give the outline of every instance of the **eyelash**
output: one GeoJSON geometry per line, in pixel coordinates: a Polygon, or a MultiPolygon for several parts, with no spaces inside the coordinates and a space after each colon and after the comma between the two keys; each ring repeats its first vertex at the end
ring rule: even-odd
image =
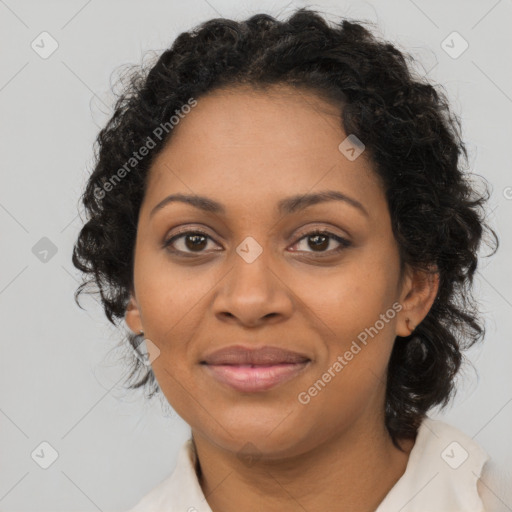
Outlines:
{"type": "MultiPolygon", "coordinates": [[[[337,254],[352,245],[349,241],[328,231],[319,229],[316,229],[303,235],[292,245],[295,245],[304,239],[318,235],[322,235],[333,239],[341,245],[338,248],[316,253],[321,259],[322,255],[330,255],[337,254]]],[[[208,234],[200,230],[188,230],[174,235],[164,242],[163,247],[170,251],[170,252],[188,257],[192,257],[203,254],[203,251],[193,252],[182,251],[171,247],[172,244],[177,240],[187,235],[200,235],[213,240],[208,234]]],[[[306,252],[315,254],[315,251],[306,251],[306,252]]]]}

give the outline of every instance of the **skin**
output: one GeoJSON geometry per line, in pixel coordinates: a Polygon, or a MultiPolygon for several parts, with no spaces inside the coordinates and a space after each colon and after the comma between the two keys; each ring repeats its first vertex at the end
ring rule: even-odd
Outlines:
{"type": "Polygon", "coordinates": [[[396,336],[408,336],[427,314],[438,291],[438,278],[407,268],[401,276],[397,243],[394,237],[384,191],[365,152],[352,162],[337,147],[346,137],[339,123],[339,108],[308,91],[275,86],[265,93],[241,87],[215,91],[199,98],[197,106],[175,127],[170,141],[153,162],[139,218],[134,267],[134,290],[124,319],[134,332],[142,331],[161,351],[151,365],[159,384],[171,406],[190,425],[199,458],[201,487],[213,512],[253,510],[255,502],[261,510],[374,510],[405,471],[414,440],[402,440],[402,452],[393,445],[384,423],[385,381],[389,358],[396,336]],[[308,367],[292,380],[264,392],[243,394],[213,380],[199,363],[207,352],[235,344],[254,346],[273,345],[304,353],[312,360],[308,367]],[[306,406],[298,402],[298,393],[308,390],[364,330],[375,323],[396,301],[403,307],[306,406]],[[277,213],[276,202],[292,195],[316,192],[333,189],[361,202],[367,214],[344,201],[325,201],[288,215],[277,213]],[[177,193],[204,195],[225,205],[225,214],[209,213],[180,202],[171,202],[151,216],[152,209],[168,195],[177,193]],[[192,255],[189,259],[164,249],[163,242],[184,229],[200,229],[209,236],[197,250],[186,236],[174,241],[174,247],[192,255]],[[340,243],[329,237],[319,249],[307,234],[319,227],[350,241],[351,245],[336,253],[340,243]],[[249,264],[235,250],[250,235],[262,247],[262,253],[249,264]],[[239,457],[241,448],[252,460],[239,457]]]}

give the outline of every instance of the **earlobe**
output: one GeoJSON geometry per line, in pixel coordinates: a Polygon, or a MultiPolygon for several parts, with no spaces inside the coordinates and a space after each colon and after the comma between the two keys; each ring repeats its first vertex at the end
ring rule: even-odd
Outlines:
{"type": "Polygon", "coordinates": [[[137,333],[143,330],[140,312],[138,305],[135,299],[132,295],[128,304],[126,308],[125,317],[125,321],[128,326],[132,331],[137,333]]]}
{"type": "Polygon", "coordinates": [[[407,286],[404,286],[403,293],[404,297],[401,303],[403,307],[398,316],[396,328],[396,335],[403,337],[410,336],[415,329],[423,320],[427,315],[437,295],[439,287],[439,274],[436,267],[432,267],[429,272],[418,270],[413,271],[411,277],[407,279],[407,286]]]}

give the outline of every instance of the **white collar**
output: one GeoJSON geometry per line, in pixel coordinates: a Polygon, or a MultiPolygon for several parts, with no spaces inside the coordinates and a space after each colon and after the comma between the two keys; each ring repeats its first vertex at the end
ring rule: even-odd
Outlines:
{"type": "Polygon", "coordinates": [[[444,422],[426,417],[420,426],[405,472],[388,493],[375,512],[452,512],[456,511],[471,512],[484,512],[485,510],[477,488],[477,481],[489,456],[473,439],[458,429],[444,422]]]}
{"type": "MultiPolygon", "coordinates": [[[[405,472],[388,493],[375,512],[484,512],[484,507],[477,489],[477,481],[481,474],[482,469],[489,456],[474,440],[456,428],[439,420],[434,420],[427,417],[419,428],[415,443],[411,451],[405,472]]],[[[191,437],[181,447],[174,472],[159,484],[136,505],[130,512],[212,512],[204,496],[195,471],[196,455],[191,437]]]]}

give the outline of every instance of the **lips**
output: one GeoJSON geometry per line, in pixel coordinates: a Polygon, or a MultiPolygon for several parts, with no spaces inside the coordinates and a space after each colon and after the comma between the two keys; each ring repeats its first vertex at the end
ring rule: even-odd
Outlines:
{"type": "Polygon", "coordinates": [[[218,350],[206,356],[201,363],[212,365],[264,365],[293,364],[304,363],[310,360],[308,357],[302,354],[276,347],[268,346],[256,349],[243,347],[244,346],[237,345],[218,350]]]}
{"type": "Polygon", "coordinates": [[[231,346],[214,352],[206,356],[201,363],[208,375],[217,381],[239,392],[259,392],[266,391],[278,385],[288,381],[301,374],[311,361],[306,355],[275,347],[264,347],[257,349],[250,349],[240,346],[231,346]]]}

